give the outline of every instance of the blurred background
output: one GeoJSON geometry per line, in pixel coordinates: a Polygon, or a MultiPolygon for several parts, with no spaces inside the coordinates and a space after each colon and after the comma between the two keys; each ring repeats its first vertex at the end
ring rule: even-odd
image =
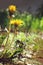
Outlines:
{"type": "Polygon", "coordinates": [[[43,0],[0,0],[0,9],[6,9],[9,5],[14,4],[17,6],[18,10],[22,11],[23,13],[24,10],[32,13],[33,14],[37,14],[39,12],[37,11],[39,7],[40,8],[43,4],[43,0]]]}

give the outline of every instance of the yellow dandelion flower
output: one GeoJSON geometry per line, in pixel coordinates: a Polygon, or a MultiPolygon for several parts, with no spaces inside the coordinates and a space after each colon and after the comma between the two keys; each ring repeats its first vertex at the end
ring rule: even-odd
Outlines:
{"type": "Polygon", "coordinates": [[[16,6],[14,5],[10,5],[9,8],[8,8],[10,12],[12,12],[16,11],[16,6]]]}
{"type": "Polygon", "coordinates": [[[14,24],[18,26],[24,23],[23,22],[23,21],[19,19],[16,19],[15,23],[14,24]]]}
{"type": "Polygon", "coordinates": [[[11,20],[10,23],[11,24],[18,26],[24,23],[23,22],[23,21],[19,19],[14,19],[16,20],[11,20]]]}

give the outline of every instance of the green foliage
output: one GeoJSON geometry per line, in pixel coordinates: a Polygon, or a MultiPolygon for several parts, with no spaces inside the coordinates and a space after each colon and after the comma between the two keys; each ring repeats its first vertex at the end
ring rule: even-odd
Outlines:
{"type": "Polygon", "coordinates": [[[6,37],[6,35],[2,35],[1,33],[0,38],[0,47],[2,43],[6,37]]]}
{"type": "Polygon", "coordinates": [[[8,21],[9,23],[8,19],[9,21],[8,17],[8,13],[5,9],[5,11],[3,10],[1,11],[0,12],[0,24],[2,28],[4,28],[8,26],[8,21]]]}
{"type": "Polygon", "coordinates": [[[31,30],[36,31],[39,29],[40,25],[40,20],[37,18],[33,18],[31,28],[31,30]]]}
{"type": "MultiPolygon", "coordinates": [[[[42,30],[43,32],[43,17],[40,18],[32,16],[32,14],[30,14],[27,12],[19,13],[21,12],[17,11],[13,14],[15,16],[11,18],[16,19],[20,19],[24,21],[24,24],[20,27],[19,28],[20,31],[24,31],[28,32],[29,30],[34,32],[34,31],[38,32],[36,31],[42,30]]],[[[2,28],[8,27],[9,25],[9,20],[11,19],[8,18],[8,14],[9,12],[5,10],[1,11],[0,12],[0,24],[2,28]]]]}
{"type": "Polygon", "coordinates": [[[26,39],[25,33],[21,32],[15,37],[15,40],[19,40],[23,42],[27,40],[26,39]]]}
{"type": "Polygon", "coordinates": [[[26,42],[28,46],[26,46],[32,50],[37,52],[39,49],[39,44],[38,44],[36,39],[40,37],[36,34],[35,33],[31,33],[31,34],[27,36],[27,42],[26,42]]]}
{"type": "Polygon", "coordinates": [[[43,18],[42,16],[40,23],[40,29],[43,30],[43,18]]]}
{"type": "Polygon", "coordinates": [[[25,13],[25,12],[21,14],[21,18],[24,22],[23,29],[24,27],[25,31],[28,31],[30,29],[32,20],[32,15],[28,13],[25,13]]]}
{"type": "MultiPolygon", "coordinates": [[[[20,42],[20,40],[16,38],[19,38],[19,36],[24,35],[23,33],[17,36],[17,37],[12,33],[11,33],[8,35],[7,36],[3,41],[2,45],[5,46],[4,51],[2,51],[2,55],[1,56],[5,58],[11,57],[13,54],[20,53],[24,50],[23,49],[21,46],[21,42],[20,45],[18,42],[16,45],[16,41],[19,40],[20,42]],[[18,47],[18,45],[19,45],[19,46],[18,47]]],[[[21,39],[20,37],[21,41],[22,41],[26,41],[22,39],[24,38],[22,37],[21,39]]],[[[23,46],[23,45],[22,44],[22,46],[23,46]]]]}
{"type": "Polygon", "coordinates": [[[22,32],[23,30],[27,32],[29,31],[29,30],[33,32],[36,31],[36,32],[43,29],[43,24],[42,20],[43,22],[43,17],[41,18],[36,17],[32,16],[33,15],[26,12],[22,13],[16,12],[15,15],[14,19],[15,18],[22,19],[24,21],[24,25],[23,25],[20,27],[19,28],[22,32]],[[18,16],[18,14],[19,14],[19,15],[18,16]]]}
{"type": "MultiPolygon", "coordinates": [[[[26,50],[26,47],[28,51],[30,50],[34,52],[35,51],[36,52],[42,49],[43,49],[43,41],[40,37],[40,36],[34,33],[30,33],[29,35],[22,32],[20,32],[16,35],[13,33],[9,33],[9,36],[8,34],[6,38],[4,35],[4,38],[2,42],[2,45],[6,46],[5,47],[3,51],[1,52],[0,53],[0,57],[2,57],[7,58],[5,57],[9,58],[16,54],[23,53],[23,50],[25,50],[26,50]],[[20,44],[23,43],[23,45],[20,44]],[[25,49],[24,49],[24,45],[25,47],[25,49]]],[[[0,37],[1,38],[1,34],[0,37]]],[[[2,39],[0,39],[0,40],[1,40],[2,39]]],[[[27,51],[26,51],[26,52],[27,52],[27,51]]]]}

